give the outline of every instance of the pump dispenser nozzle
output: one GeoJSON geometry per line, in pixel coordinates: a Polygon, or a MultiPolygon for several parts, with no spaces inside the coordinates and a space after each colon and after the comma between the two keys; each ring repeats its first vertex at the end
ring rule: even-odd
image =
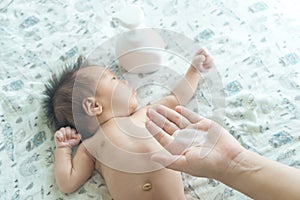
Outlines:
{"type": "Polygon", "coordinates": [[[161,53],[164,49],[164,42],[159,34],[151,28],[147,28],[143,23],[144,18],[144,14],[141,8],[135,5],[127,5],[118,13],[112,18],[119,21],[122,26],[131,30],[120,34],[116,42],[116,46],[115,51],[120,65],[129,72],[134,73],[146,73],[153,72],[159,69],[161,65],[162,58],[161,57],[161,53]]]}
{"type": "Polygon", "coordinates": [[[144,18],[144,14],[141,8],[135,5],[129,5],[119,13],[114,16],[113,19],[114,20],[118,21],[122,26],[131,30],[136,28],[143,23],[144,18]]]}

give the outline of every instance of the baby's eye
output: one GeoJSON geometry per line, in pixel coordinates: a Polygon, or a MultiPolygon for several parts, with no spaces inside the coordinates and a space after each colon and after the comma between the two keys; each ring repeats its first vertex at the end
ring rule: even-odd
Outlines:
{"type": "Polygon", "coordinates": [[[117,77],[112,77],[112,80],[117,80],[117,77]]]}

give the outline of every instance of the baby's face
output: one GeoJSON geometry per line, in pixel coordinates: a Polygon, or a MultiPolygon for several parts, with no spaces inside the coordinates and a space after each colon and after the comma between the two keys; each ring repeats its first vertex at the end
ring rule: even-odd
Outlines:
{"type": "Polygon", "coordinates": [[[95,80],[96,86],[96,97],[99,101],[104,107],[104,109],[110,109],[112,113],[116,116],[126,116],[134,112],[138,106],[137,94],[134,88],[128,84],[127,80],[121,80],[113,73],[107,69],[99,66],[91,67],[90,68],[89,72],[92,78],[95,80]]]}

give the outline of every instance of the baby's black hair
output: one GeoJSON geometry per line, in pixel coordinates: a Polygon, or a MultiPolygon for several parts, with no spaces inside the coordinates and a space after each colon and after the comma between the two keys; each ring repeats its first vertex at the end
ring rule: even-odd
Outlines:
{"type": "Polygon", "coordinates": [[[55,74],[51,77],[45,85],[45,89],[43,93],[45,96],[42,103],[43,110],[45,114],[49,128],[55,130],[59,129],[60,127],[67,126],[74,128],[74,122],[72,114],[72,88],[74,84],[75,80],[75,75],[78,70],[82,67],[84,60],[84,56],[79,56],[75,62],[70,64],[65,64],[64,68],[60,75],[58,76],[55,74]],[[61,110],[56,108],[60,106],[64,112],[60,111],[61,110]]]}

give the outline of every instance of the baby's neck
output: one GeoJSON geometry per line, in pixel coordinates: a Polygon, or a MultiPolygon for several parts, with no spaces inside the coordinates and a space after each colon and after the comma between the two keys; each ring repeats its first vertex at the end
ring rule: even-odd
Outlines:
{"type": "Polygon", "coordinates": [[[98,117],[98,121],[101,126],[112,120],[120,118],[123,118],[130,117],[140,109],[138,109],[130,113],[129,112],[127,113],[117,113],[111,112],[103,113],[98,117]]]}
{"type": "Polygon", "coordinates": [[[128,116],[124,117],[118,117],[112,118],[101,125],[101,127],[102,131],[106,131],[110,132],[111,135],[111,130],[119,136],[120,138],[123,132],[124,137],[136,139],[137,138],[142,139],[146,139],[150,137],[152,137],[149,133],[145,127],[145,121],[137,117],[133,116],[128,116]]]}
{"type": "Polygon", "coordinates": [[[130,117],[130,114],[126,115],[112,115],[108,117],[100,119],[98,119],[100,126],[102,126],[111,122],[112,121],[117,120],[115,119],[130,117]]]}

